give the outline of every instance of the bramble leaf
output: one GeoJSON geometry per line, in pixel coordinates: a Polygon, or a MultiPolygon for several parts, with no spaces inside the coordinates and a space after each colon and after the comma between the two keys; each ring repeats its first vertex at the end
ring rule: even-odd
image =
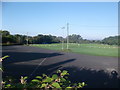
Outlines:
{"type": "Polygon", "coordinates": [[[32,82],[41,82],[37,79],[33,79],[32,82]]]}
{"type": "Polygon", "coordinates": [[[52,74],[52,79],[57,79],[58,77],[58,75],[54,74],[53,76],[52,74]]]}
{"type": "Polygon", "coordinates": [[[0,70],[1,71],[3,71],[1,67],[0,70]]]}
{"type": "Polygon", "coordinates": [[[48,85],[46,84],[42,84],[41,88],[46,87],[48,85]]]}
{"type": "Polygon", "coordinates": [[[43,78],[40,76],[36,76],[36,78],[41,79],[43,78]]]}
{"type": "Polygon", "coordinates": [[[62,76],[66,75],[68,71],[64,70],[61,74],[62,76]]]}
{"type": "Polygon", "coordinates": [[[65,82],[67,80],[64,78],[60,78],[61,83],[62,82],[65,82]]]}
{"type": "Polygon", "coordinates": [[[59,83],[56,82],[51,85],[56,88],[61,88],[59,84],[59,83]]]}
{"type": "Polygon", "coordinates": [[[29,77],[25,76],[27,77],[24,77],[24,81],[25,80],[29,77]]]}
{"type": "Polygon", "coordinates": [[[7,55],[3,57],[2,56],[2,60],[10,56],[7,55]]]}
{"type": "Polygon", "coordinates": [[[57,73],[61,73],[61,70],[57,70],[57,73]]]}
{"type": "Polygon", "coordinates": [[[7,84],[6,86],[8,89],[11,85],[12,84],[7,84]]]}
{"type": "Polygon", "coordinates": [[[48,77],[47,78],[42,81],[44,82],[52,82],[52,78],[48,77]]]}
{"type": "Polygon", "coordinates": [[[42,74],[43,77],[47,77],[47,75],[46,74],[42,74]]]}
{"type": "Polygon", "coordinates": [[[68,88],[73,88],[71,87],[65,87],[68,88]]]}

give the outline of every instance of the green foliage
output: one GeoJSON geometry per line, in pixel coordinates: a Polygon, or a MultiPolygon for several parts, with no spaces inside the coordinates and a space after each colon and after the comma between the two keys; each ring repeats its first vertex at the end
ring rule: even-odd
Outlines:
{"type": "Polygon", "coordinates": [[[0,70],[1,71],[3,71],[1,67],[0,70]]]}
{"type": "Polygon", "coordinates": [[[79,43],[84,40],[82,38],[80,35],[72,34],[73,35],[69,35],[69,42],[72,43],[79,43]]]}
{"type": "Polygon", "coordinates": [[[59,43],[61,39],[58,37],[50,35],[45,35],[39,34],[36,36],[32,36],[34,37],[30,36],[17,34],[13,35],[11,35],[9,31],[4,30],[0,30],[0,32],[2,35],[2,45],[10,45],[23,44],[27,44],[27,40],[28,42],[28,44],[33,44],[34,43],[39,44],[54,43],[59,43]]]}
{"type": "Polygon", "coordinates": [[[49,77],[46,77],[42,82],[48,83],[52,82],[53,79],[49,77]]]}
{"type": "Polygon", "coordinates": [[[57,79],[58,77],[58,75],[54,74],[52,75],[52,79],[57,79]]]}
{"type": "MultiPolygon", "coordinates": [[[[55,43],[59,43],[63,41],[66,43],[67,42],[66,40],[67,36],[66,38],[49,35],[45,35],[39,34],[36,36],[32,36],[34,37],[30,36],[17,34],[15,35],[11,35],[9,31],[4,30],[0,30],[0,32],[2,35],[2,44],[5,45],[20,44],[27,44],[27,40],[28,38],[28,43],[31,44],[48,44],[55,43]]],[[[84,39],[79,35],[73,34],[68,36],[69,38],[69,42],[72,43],[81,43],[79,44],[84,43],[84,44],[87,43],[93,43],[102,44],[100,43],[104,44],[115,45],[120,45],[120,35],[118,36],[112,36],[105,38],[102,40],[90,40],[84,39]]]]}
{"type": "Polygon", "coordinates": [[[2,57],[2,60],[9,57],[7,54],[6,56],[2,57]]]}
{"type": "Polygon", "coordinates": [[[120,35],[118,36],[111,36],[103,39],[102,42],[103,44],[114,45],[120,45],[120,35]]]}
{"type": "Polygon", "coordinates": [[[42,77],[40,76],[36,76],[37,79],[42,79],[42,77]]]}
{"type": "MultiPolygon", "coordinates": [[[[51,76],[47,76],[46,74],[42,74],[42,76],[37,76],[29,82],[26,81],[30,78],[26,76],[25,77],[21,76],[20,81],[21,82],[16,83],[14,78],[10,77],[8,77],[3,81],[2,82],[2,88],[45,88],[43,89],[50,88],[67,88],[65,89],[70,88],[83,88],[83,87],[87,85],[84,83],[84,82],[76,84],[72,83],[68,80],[68,75],[69,75],[68,71],[64,70],[63,71],[59,70],[57,72],[51,76]]],[[[5,56],[1,58],[1,63],[2,61],[2,60],[10,56],[7,56],[9,55],[5,56]]],[[[0,69],[2,70],[1,67],[0,69]]]]}
{"type": "MultiPolygon", "coordinates": [[[[0,57],[0,61],[1,63],[4,59],[10,57],[7,55],[5,56],[1,58],[0,57]]],[[[3,71],[2,67],[0,67],[0,71],[3,71]]]]}
{"type": "Polygon", "coordinates": [[[67,72],[69,71],[63,70],[64,71],[58,70],[56,74],[55,72],[52,76],[46,76],[48,75],[44,74],[41,76],[37,76],[29,82],[27,82],[28,77],[22,77],[22,75],[19,83],[13,83],[13,82],[12,80],[14,79],[8,79],[8,81],[5,81],[3,87],[4,88],[41,88],[45,89],[50,88],[67,88],[65,89],[69,88],[67,89],[72,88],[83,88],[83,87],[87,85],[84,83],[85,82],[75,84],[70,82],[66,77],[68,77],[69,73],[67,72]]]}
{"type": "Polygon", "coordinates": [[[56,88],[61,88],[58,82],[54,82],[53,84],[52,82],[52,86],[56,88]]]}

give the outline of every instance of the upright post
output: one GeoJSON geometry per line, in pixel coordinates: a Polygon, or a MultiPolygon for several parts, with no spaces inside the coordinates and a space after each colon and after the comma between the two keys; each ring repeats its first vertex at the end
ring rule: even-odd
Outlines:
{"type": "MultiPolygon", "coordinates": [[[[62,39],[61,41],[62,45],[62,51],[64,49],[63,44],[64,46],[64,38],[62,36],[61,40],[62,39]]],[[[60,28],[63,29],[65,29],[65,27],[60,28]]]]}
{"type": "Polygon", "coordinates": [[[27,46],[28,44],[28,31],[27,33],[27,46]]]}
{"type": "Polygon", "coordinates": [[[67,23],[67,49],[69,49],[69,23],[67,23]]]}
{"type": "Polygon", "coordinates": [[[62,51],[63,49],[63,44],[64,42],[62,37],[62,39],[62,51]]]}

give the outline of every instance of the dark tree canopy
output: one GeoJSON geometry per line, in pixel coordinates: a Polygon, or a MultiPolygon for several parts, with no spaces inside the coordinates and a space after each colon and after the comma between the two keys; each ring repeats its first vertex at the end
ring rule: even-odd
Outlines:
{"type": "Polygon", "coordinates": [[[6,43],[10,44],[8,43],[15,44],[27,44],[27,38],[28,40],[29,45],[30,44],[34,44],[32,43],[37,44],[46,44],[49,43],[47,44],[54,43],[59,43],[60,41],[60,39],[58,37],[50,35],[45,35],[39,34],[36,36],[31,37],[33,36],[20,35],[20,34],[11,35],[10,32],[6,31],[4,31],[0,30],[0,32],[2,35],[2,43],[6,43]]]}
{"type": "Polygon", "coordinates": [[[69,35],[69,41],[72,43],[79,43],[83,40],[81,36],[80,35],[72,34],[73,35],[69,35]]]}
{"type": "Polygon", "coordinates": [[[120,35],[118,36],[111,36],[107,38],[104,38],[102,41],[103,44],[116,45],[120,45],[120,35]]]}
{"type": "MultiPolygon", "coordinates": [[[[11,35],[9,31],[5,30],[2,31],[1,29],[0,32],[2,35],[2,43],[13,44],[27,44],[27,38],[28,40],[28,44],[46,44],[57,43],[61,43],[63,40],[66,44],[67,36],[66,38],[60,37],[49,35],[45,35],[39,34],[36,36],[29,36],[17,34],[13,35],[11,35]]],[[[103,44],[116,45],[120,45],[120,35],[118,36],[112,36],[105,38],[102,40],[90,40],[84,39],[79,35],[73,34],[68,36],[69,38],[69,43],[99,43],[103,44]]]]}

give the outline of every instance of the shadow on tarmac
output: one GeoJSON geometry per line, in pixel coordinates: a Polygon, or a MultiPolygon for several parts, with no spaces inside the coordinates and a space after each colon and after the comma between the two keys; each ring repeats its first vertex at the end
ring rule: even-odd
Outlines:
{"type": "MultiPolygon", "coordinates": [[[[41,65],[36,71],[31,78],[31,79],[35,76],[42,75],[43,73],[49,75],[53,74],[54,73],[58,70],[60,69],[62,70],[66,70],[70,73],[69,77],[70,81],[75,83],[80,82],[84,82],[88,85],[84,88],[118,88],[118,83],[120,82],[120,78],[118,78],[118,74],[116,73],[117,74],[111,72],[111,74],[108,73],[103,70],[96,71],[96,70],[89,69],[85,68],[69,67],[64,67],[61,65],[75,61],[77,59],[71,59],[63,61],[48,65],[41,65]]],[[[4,72],[3,73],[3,79],[7,76],[11,76],[15,78],[19,78],[18,81],[22,75],[23,76],[29,76],[31,73],[36,67],[36,65],[25,65],[19,64],[17,65],[13,64],[10,63],[19,62],[34,60],[49,57],[59,56],[64,54],[54,53],[34,53],[14,52],[7,52],[9,53],[4,53],[4,55],[10,55],[10,59],[9,57],[8,60],[3,61],[4,72]],[[6,66],[8,65],[6,64],[11,64],[11,65],[6,66]]]]}
{"type": "Polygon", "coordinates": [[[117,88],[119,87],[120,79],[119,77],[118,79],[118,75],[116,71],[116,74],[112,74],[111,72],[111,74],[104,71],[105,70],[100,70],[98,71],[90,69],[84,68],[70,67],[66,67],[64,68],[63,69],[63,70],[67,70],[70,74],[69,78],[70,80],[71,81],[75,83],[81,82],[85,82],[87,84],[86,88],[117,88]]]}
{"type": "Polygon", "coordinates": [[[7,58],[5,58],[7,59],[2,62],[5,64],[9,64],[19,62],[24,62],[25,60],[25,62],[33,60],[40,59],[48,57],[52,57],[62,55],[64,54],[56,53],[38,53],[26,52],[28,53],[22,52],[4,52],[2,56],[8,55],[11,57],[7,58]]]}
{"type": "MultiPolygon", "coordinates": [[[[55,73],[56,71],[60,69],[61,70],[66,70],[70,73],[69,78],[70,81],[74,83],[83,82],[84,82],[88,85],[84,88],[117,88],[119,87],[118,83],[120,82],[120,78],[118,78],[118,75],[116,71],[116,74],[108,73],[103,70],[96,71],[96,70],[89,69],[85,68],[69,67],[62,67],[63,64],[69,63],[75,61],[75,59],[70,59],[68,60],[56,63],[50,65],[40,66],[36,72],[34,73],[32,77],[30,77],[28,81],[32,79],[36,76],[42,75],[43,73],[48,75],[51,76],[51,74],[55,73]]],[[[4,77],[3,78],[6,76],[11,76],[15,78],[20,78],[20,76],[29,76],[31,72],[31,71],[28,70],[32,70],[37,66],[33,65],[13,65],[11,66],[6,68],[4,73],[3,74],[4,77]]]]}
{"type": "MultiPolygon", "coordinates": [[[[16,77],[25,76],[29,76],[33,70],[38,66],[36,65],[28,65],[16,64],[18,65],[14,64],[10,64],[12,65],[4,65],[4,74],[3,72],[4,75],[2,76],[12,76],[16,77]]],[[[34,77],[34,76],[38,75],[42,75],[43,73],[49,75],[53,73],[54,71],[55,73],[58,68],[59,70],[61,66],[62,67],[61,65],[74,61],[76,59],[71,59],[64,61],[52,64],[48,65],[43,65],[39,66],[39,67],[32,76],[34,77]]]]}

